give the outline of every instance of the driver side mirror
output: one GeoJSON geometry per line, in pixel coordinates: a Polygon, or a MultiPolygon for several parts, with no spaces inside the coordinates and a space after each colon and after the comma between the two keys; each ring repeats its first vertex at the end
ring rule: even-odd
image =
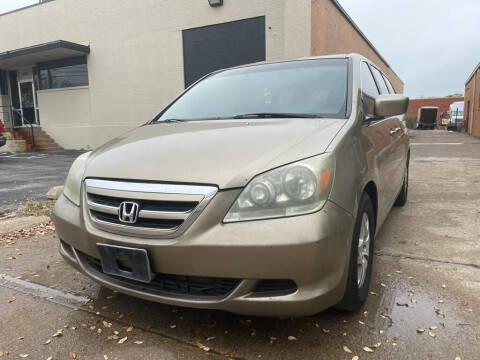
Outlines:
{"type": "Polygon", "coordinates": [[[374,116],[384,118],[389,117],[406,113],[408,108],[409,102],[409,98],[405,96],[397,94],[384,94],[379,96],[375,98],[374,109],[374,116]]]}

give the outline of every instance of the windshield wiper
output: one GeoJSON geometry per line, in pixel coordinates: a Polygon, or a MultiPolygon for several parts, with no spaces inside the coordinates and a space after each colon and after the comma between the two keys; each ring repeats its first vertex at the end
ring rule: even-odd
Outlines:
{"type": "Polygon", "coordinates": [[[270,113],[267,112],[263,113],[259,113],[241,114],[234,116],[233,119],[240,119],[261,118],[321,118],[322,116],[316,114],[294,113],[270,113]]]}
{"type": "Polygon", "coordinates": [[[180,122],[184,122],[187,120],[179,119],[175,119],[171,118],[173,119],[168,119],[157,121],[158,123],[162,122],[169,123],[180,122]]]}

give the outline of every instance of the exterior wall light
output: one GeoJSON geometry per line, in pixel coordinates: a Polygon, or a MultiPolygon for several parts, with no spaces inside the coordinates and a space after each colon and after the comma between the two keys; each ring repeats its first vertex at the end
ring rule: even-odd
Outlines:
{"type": "Polygon", "coordinates": [[[223,0],[208,0],[210,6],[213,7],[222,6],[223,4],[223,0]]]}

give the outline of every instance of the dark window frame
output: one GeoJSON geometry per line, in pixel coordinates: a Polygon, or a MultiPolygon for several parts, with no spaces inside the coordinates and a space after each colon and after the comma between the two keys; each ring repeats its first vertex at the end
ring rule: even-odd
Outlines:
{"type": "Polygon", "coordinates": [[[8,71],[6,70],[0,70],[0,95],[8,95],[9,91],[8,90],[8,71]]]}
{"type": "Polygon", "coordinates": [[[89,85],[88,67],[87,60],[87,55],[57,60],[53,60],[39,63],[37,63],[34,69],[34,74],[36,86],[36,90],[45,90],[67,88],[85,86],[89,85]],[[73,66],[77,66],[78,65],[85,65],[85,78],[83,78],[80,85],[66,86],[55,86],[54,82],[52,78],[52,71],[73,66]],[[46,81],[46,85],[43,84],[42,79],[41,72],[47,71],[46,79],[45,77],[44,81],[46,81]]]}

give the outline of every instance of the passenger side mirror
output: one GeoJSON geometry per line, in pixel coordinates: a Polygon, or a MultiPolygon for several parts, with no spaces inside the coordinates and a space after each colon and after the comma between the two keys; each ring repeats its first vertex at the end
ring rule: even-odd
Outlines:
{"type": "Polygon", "coordinates": [[[409,98],[402,95],[396,94],[388,94],[384,95],[380,95],[375,98],[374,113],[375,117],[388,117],[392,116],[399,115],[406,113],[408,108],[409,102],[409,98]]]}

